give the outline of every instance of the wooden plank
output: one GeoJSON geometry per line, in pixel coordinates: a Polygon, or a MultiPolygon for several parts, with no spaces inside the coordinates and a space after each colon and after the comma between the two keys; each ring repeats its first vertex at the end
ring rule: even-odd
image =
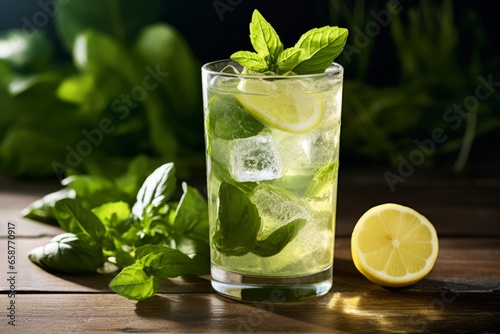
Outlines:
{"type": "MultiPolygon", "coordinates": [[[[481,238],[469,239],[465,238],[449,239],[440,240],[441,246],[439,255],[433,271],[422,281],[411,287],[402,290],[433,292],[452,289],[459,291],[489,291],[500,290],[500,238],[481,238]]],[[[26,238],[16,239],[16,270],[18,274],[17,291],[36,292],[42,291],[53,292],[110,292],[108,285],[113,278],[112,274],[67,275],[48,273],[32,263],[27,257],[28,252],[33,248],[44,245],[49,241],[49,237],[42,238],[26,238]]],[[[350,251],[350,238],[336,238],[334,273],[334,286],[332,291],[358,291],[379,290],[383,289],[370,282],[360,274],[354,266],[350,251]]],[[[208,277],[164,280],[161,292],[176,293],[208,292],[212,291],[208,277]]],[[[7,269],[6,257],[3,252],[0,261],[0,270],[7,269]]],[[[0,239],[0,249],[7,249],[7,239],[0,239]]],[[[7,287],[4,283],[0,283],[0,291],[6,291],[7,287]]]]}
{"type": "MultiPolygon", "coordinates": [[[[167,295],[161,294],[141,302],[130,301],[113,294],[55,294],[33,295],[17,294],[16,299],[16,328],[9,326],[4,316],[0,325],[0,333],[75,333],[92,332],[113,333],[117,332],[208,333],[273,333],[277,332],[296,333],[356,332],[363,333],[383,332],[388,333],[417,332],[423,331],[437,333],[448,332],[461,333],[497,331],[500,326],[500,293],[486,295],[479,293],[463,294],[422,294],[412,293],[402,294],[387,290],[364,292],[335,292],[313,301],[298,303],[240,303],[212,294],[189,294],[167,295]]],[[[5,311],[5,297],[0,308],[5,311]]]]}
{"type": "MultiPolygon", "coordinates": [[[[108,286],[115,274],[81,274],[75,275],[63,274],[52,272],[47,272],[31,262],[28,258],[29,251],[37,247],[45,245],[49,242],[50,237],[44,237],[40,238],[18,238],[15,240],[16,244],[16,264],[15,271],[17,274],[16,291],[31,292],[80,292],[84,293],[95,292],[113,292],[108,286]]],[[[212,291],[208,277],[193,277],[191,278],[179,278],[162,281],[162,291],[173,293],[182,292],[210,292],[212,291]]],[[[7,270],[7,259],[3,252],[0,258],[0,269],[6,272],[12,270],[7,270]]],[[[0,239],[0,249],[7,249],[7,239],[0,239]]],[[[7,291],[8,287],[6,283],[1,280],[0,287],[0,291],[7,291]]]]}
{"type": "Polygon", "coordinates": [[[472,182],[451,182],[444,183],[437,180],[430,181],[421,180],[421,184],[415,182],[402,185],[393,192],[385,185],[379,181],[375,183],[365,182],[358,182],[351,179],[339,181],[339,191],[337,209],[337,231],[338,235],[346,236],[351,234],[355,224],[364,212],[375,205],[390,202],[410,206],[424,215],[434,224],[439,234],[445,236],[500,236],[500,186],[497,181],[490,185],[472,182]]]}
{"type": "Polygon", "coordinates": [[[26,236],[33,237],[48,235],[55,235],[61,230],[56,227],[22,218],[21,211],[27,206],[44,195],[58,189],[51,183],[32,183],[31,186],[27,183],[21,182],[0,182],[0,236],[7,236],[7,226],[8,222],[12,222],[16,224],[16,233],[18,237],[26,236]]]}
{"type": "MultiPolygon", "coordinates": [[[[358,186],[349,186],[349,190],[344,191],[340,187],[337,209],[337,236],[349,236],[357,221],[365,211],[374,206],[382,203],[391,202],[398,203],[412,207],[426,216],[435,226],[440,236],[500,236],[500,188],[449,188],[442,190],[429,188],[421,189],[404,188],[396,194],[380,191],[380,187],[358,186]]],[[[38,197],[32,195],[0,193],[0,236],[6,236],[6,226],[8,221],[17,223],[19,236],[31,236],[54,235],[58,233],[58,228],[51,226],[23,219],[20,213],[23,208],[38,197]]]]}
{"type": "MultiPolygon", "coordinates": [[[[439,234],[443,236],[500,236],[500,180],[445,180],[441,179],[429,180],[408,180],[398,186],[393,193],[386,183],[381,173],[377,178],[371,177],[348,176],[339,180],[339,191],[337,209],[337,236],[349,236],[357,221],[365,211],[374,206],[382,203],[391,202],[398,203],[412,207],[429,218],[436,227],[439,234]]],[[[58,230],[54,227],[45,228],[43,224],[22,219],[20,213],[23,208],[48,192],[58,189],[53,183],[22,183],[11,182],[6,186],[0,182],[0,236],[6,236],[6,225],[9,220],[18,223],[18,236],[27,236],[56,235],[58,230]]]]}

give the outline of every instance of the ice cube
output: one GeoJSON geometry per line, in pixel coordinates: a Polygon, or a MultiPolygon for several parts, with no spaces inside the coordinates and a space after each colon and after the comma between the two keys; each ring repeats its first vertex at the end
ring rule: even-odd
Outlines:
{"type": "Polygon", "coordinates": [[[218,77],[214,77],[212,83],[211,82],[212,89],[214,89],[222,91],[235,91],[240,81],[240,79],[236,77],[226,76],[216,76],[218,77]]]}
{"type": "Polygon", "coordinates": [[[260,135],[247,138],[233,140],[230,155],[230,172],[233,179],[239,182],[255,182],[275,179],[281,177],[282,173],[282,166],[280,158],[273,139],[270,135],[260,135]]]}
{"type": "Polygon", "coordinates": [[[324,165],[337,159],[339,146],[338,120],[335,125],[330,122],[325,126],[321,126],[311,132],[302,134],[293,134],[277,130],[273,130],[273,135],[275,139],[277,148],[285,170],[284,172],[293,174],[298,173],[311,172],[324,165]]]}
{"type": "Polygon", "coordinates": [[[334,233],[332,217],[332,212],[312,212],[307,222],[297,235],[278,255],[279,257],[273,257],[271,261],[267,261],[266,265],[266,269],[276,274],[287,275],[293,275],[298,272],[305,273],[311,273],[320,271],[327,267],[333,261],[333,243],[334,233]]]}
{"type": "Polygon", "coordinates": [[[240,74],[239,70],[235,67],[231,65],[227,65],[227,66],[223,68],[220,72],[223,73],[240,74]]]}
{"type": "Polygon", "coordinates": [[[304,150],[311,164],[319,165],[323,165],[329,162],[331,162],[337,159],[339,144],[339,133],[338,131],[340,127],[337,122],[334,126],[330,126],[326,128],[321,127],[309,134],[308,145],[304,145],[304,150]]]}
{"type": "Polygon", "coordinates": [[[262,224],[259,238],[263,237],[285,224],[300,218],[309,219],[310,211],[308,203],[300,199],[290,192],[284,189],[268,184],[260,184],[254,191],[251,197],[251,200],[256,206],[262,219],[262,224]]]}
{"type": "Polygon", "coordinates": [[[237,68],[231,65],[229,65],[220,70],[221,74],[216,76],[212,79],[211,86],[212,88],[225,90],[229,89],[230,91],[234,90],[241,80],[233,74],[240,74],[237,68]]]}

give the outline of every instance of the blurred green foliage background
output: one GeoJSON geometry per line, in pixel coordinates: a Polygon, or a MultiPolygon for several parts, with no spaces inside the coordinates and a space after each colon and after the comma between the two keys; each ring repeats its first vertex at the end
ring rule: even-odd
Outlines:
{"type": "Polygon", "coordinates": [[[341,146],[342,166],[371,165],[389,168],[414,158],[417,151],[421,152],[418,166],[461,172],[471,163],[499,160],[500,90],[500,63],[493,8],[484,1],[313,1],[289,1],[285,2],[238,0],[139,1],[135,0],[25,0],[2,4],[0,34],[0,175],[29,178],[61,178],[67,173],[86,173],[113,177],[124,172],[132,159],[142,154],[149,157],[151,168],[167,161],[175,162],[181,177],[202,171],[204,163],[200,67],[202,63],[227,57],[235,51],[249,49],[248,26],[253,8],[257,8],[276,29],[286,46],[293,44],[304,31],[327,24],[347,27],[350,33],[345,52],[336,60],[345,67],[344,103],[341,146]],[[488,90],[481,79],[492,81],[488,97],[478,99],[477,86],[488,90]],[[433,136],[437,128],[442,130],[439,142],[433,136]]]}

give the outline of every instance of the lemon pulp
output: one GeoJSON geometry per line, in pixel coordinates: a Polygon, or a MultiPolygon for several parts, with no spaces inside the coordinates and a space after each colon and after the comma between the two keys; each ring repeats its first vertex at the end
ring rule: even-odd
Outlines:
{"type": "Polygon", "coordinates": [[[274,81],[254,79],[242,79],[237,88],[244,94],[238,94],[237,97],[241,104],[251,112],[256,117],[269,126],[285,131],[293,133],[302,133],[310,131],[320,123],[323,117],[324,111],[323,100],[318,92],[312,92],[314,88],[312,83],[300,79],[292,80],[283,79],[274,81]]]}

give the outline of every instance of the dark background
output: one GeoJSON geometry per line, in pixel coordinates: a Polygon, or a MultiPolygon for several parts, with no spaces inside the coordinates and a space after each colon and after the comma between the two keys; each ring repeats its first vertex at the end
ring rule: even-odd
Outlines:
{"type": "MultiPolygon", "coordinates": [[[[327,25],[345,26],[345,21],[341,17],[339,22],[333,22],[331,4],[336,1],[320,0],[273,0],[220,0],[220,2],[228,5],[231,9],[221,9],[220,16],[215,7],[215,0],[185,0],[181,1],[164,1],[160,19],[173,25],[184,35],[198,59],[203,63],[218,59],[226,58],[234,51],[252,49],[248,36],[248,25],[253,11],[256,7],[277,31],[286,47],[293,45],[304,32],[312,28],[327,25]]],[[[455,20],[465,34],[472,32],[473,26],[467,26],[466,19],[467,13],[476,12],[485,32],[487,41],[491,41],[489,46],[491,54],[500,57],[500,45],[498,41],[499,27],[497,6],[494,1],[478,0],[480,1],[453,1],[455,20]]],[[[377,81],[387,81],[396,74],[387,76],[387,70],[395,72],[397,58],[391,50],[389,29],[383,29],[374,42],[373,65],[371,71],[370,80],[377,81]]],[[[40,9],[39,0],[0,0],[0,31],[16,28],[21,28],[23,24],[22,17],[30,18],[40,9]]],[[[460,37],[460,58],[465,61],[468,55],[467,50],[473,42],[474,37],[469,34],[460,37]]],[[[387,1],[374,0],[366,3],[366,11],[383,9],[387,1]]],[[[399,1],[404,9],[419,6],[419,1],[399,1]]],[[[54,36],[54,27],[51,21],[44,29],[54,36]]],[[[59,46],[59,57],[64,58],[70,57],[59,46]]],[[[351,6],[357,1],[343,1],[351,6]]],[[[351,75],[346,70],[346,76],[351,75]]],[[[41,0],[46,3],[50,0],[41,0]]]]}
{"type": "MultiPolygon", "coordinates": [[[[374,20],[368,14],[371,10],[378,11],[385,8],[388,1],[346,1],[342,2],[321,0],[305,1],[293,0],[289,1],[241,0],[186,0],[182,1],[164,1],[161,9],[160,20],[171,24],[177,28],[186,39],[200,63],[226,58],[232,53],[239,50],[252,50],[248,35],[248,26],[253,11],[256,7],[277,31],[286,47],[293,45],[304,32],[312,28],[327,25],[336,25],[351,28],[345,13],[335,12],[340,3],[351,9],[362,4],[366,20],[374,20]],[[216,8],[217,4],[226,8],[219,7],[219,14],[216,8]]],[[[484,64],[485,68],[478,71],[483,74],[493,73],[494,80],[500,78],[498,64],[500,52],[500,46],[498,42],[498,12],[494,1],[452,1],[454,20],[458,34],[458,42],[455,54],[460,70],[469,68],[473,59],[480,59],[479,64],[484,64]]],[[[393,43],[389,27],[385,27],[371,42],[366,71],[361,71],[358,61],[348,62],[341,56],[336,60],[345,67],[345,77],[347,81],[351,80],[375,87],[397,87],[403,84],[402,79],[401,60],[393,43]]],[[[500,131],[496,129],[475,138],[469,159],[468,168],[472,176],[475,172],[474,166],[498,165],[500,158],[500,131]]],[[[40,8],[39,0],[24,0],[12,1],[0,0],[0,31],[23,26],[22,17],[30,19],[40,8]]],[[[343,145],[343,165],[359,165],[364,166],[368,163],[384,167],[391,164],[390,158],[384,157],[378,158],[378,153],[366,154],[371,149],[360,147],[359,152],[356,145],[343,145]]],[[[457,155],[456,151],[437,155],[427,167],[449,171],[457,155]]],[[[65,50],[57,38],[53,22],[49,22],[43,29],[53,37],[56,51],[54,56],[62,62],[70,60],[71,56],[65,50]]],[[[422,113],[421,121],[424,126],[408,137],[429,136],[428,128],[433,129],[432,115],[422,113]]],[[[403,10],[401,17],[404,23],[408,20],[406,13],[409,9],[421,6],[421,1],[400,1],[403,10]]],[[[486,101],[489,117],[499,117],[499,105],[491,101],[486,101]]],[[[458,94],[451,98],[447,101],[462,101],[464,93],[458,94]]],[[[434,97],[446,96],[449,92],[433,92],[434,97]]],[[[437,112],[442,113],[447,102],[442,106],[437,107],[437,112]]],[[[389,136],[389,140],[401,141],[401,137],[393,138],[389,136]]],[[[471,82],[469,91],[474,88],[475,83],[471,82]]],[[[429,1],[439,5],[443,1],[429,1]]],[[[361,50],[360,58],[368,50],[361,50]]],[[[349,112],[348,104],[343,112],[349,112]]],[[[394,156],[391,161],[394,167],[394,156]]],[[[353,37],[352,30],[349,37],[353,37]]]]}

